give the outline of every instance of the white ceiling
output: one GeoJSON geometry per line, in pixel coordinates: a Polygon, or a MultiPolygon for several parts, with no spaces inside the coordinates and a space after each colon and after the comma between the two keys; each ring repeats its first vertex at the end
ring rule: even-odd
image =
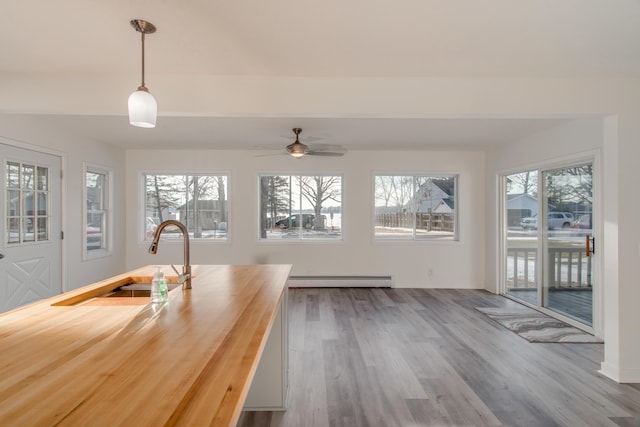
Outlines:
{"type": "Polygon", "coordinates": [[[39,118],[47,124],[62,127],[68,132],[128,148],[160,149],[164,148],[203,149],[279,150],[295,140],[292,128],[300,126],[303,130],[299,140],[317,150],[330,149],[361,150],[460,149],[472,148],[483,149],[515,141],[565,122],[567,118],[433,118],[426,119],[378,118],[237,118],[159,117],[157,126],[153,129],[138,128],[128,125],[128,117],[108,116],[60,116],[44,115],[39,118]]]}
{"type": "MultiPolygon", "coordinates": [[[[71,78],[105,73],[131,77],[133,87],[139,82],[140,36],[129,25],[130,18],[143,18],[157,25],[158,33],[147,36],[147,82],[159,75],[350,77],[412,78],[417,77],[625,77],[640,78],[640,6],[637,0],[400,0],[250,1],[64,0],[1,0],[0,27],[0,77],[17,74],[66,76],[71,78]]],[[[131,128],[124,117],[51,115],[42,118],[85,136],[132,148],[176,147],[249,148],[277,146],[286,140],[292,126],[305,128],[303,135],[321,138],[318,143],[337,144],[349,149],[404,149],[424,147],[484,147],[507,142],[553,126],[568,118],[344,118],[223,118],[189,117],[188,112],[174,112],[171,118],[161,112],[156,130],[131,128]]],[[[100,87],[91,87],[99,100],[100,87]]]]}

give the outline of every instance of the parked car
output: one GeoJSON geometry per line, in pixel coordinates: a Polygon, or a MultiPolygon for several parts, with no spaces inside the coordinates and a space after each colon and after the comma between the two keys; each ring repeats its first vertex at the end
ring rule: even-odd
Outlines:
{"type": "MultiPolygon", "coordinates": [[[[548,229],[565,228],[571,227],[575,224],[575,219],[572,213],[562,212],[548,212],[548,229]]],[[[522,218],[520,224],[522,228],[526,230],[531,229],[533,230],[538,228],[537,219],[538,221],[537,215],[530,217],[522,218]]]]}
{"type": "Polygon", "coordinates": [[[308,229],[312,228],[314,224],[314,220],[315,216],[311,214],[304,214],[300,215],[296,214],[276,222],[275,225],[283,229],[290,228],[295,228],[300,227],[301,216],[302,218],[302,226],[308,229]]]}

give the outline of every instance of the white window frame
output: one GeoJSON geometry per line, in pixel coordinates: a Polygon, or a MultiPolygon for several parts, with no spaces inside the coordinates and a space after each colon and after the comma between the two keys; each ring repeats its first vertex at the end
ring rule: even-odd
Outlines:
{"type": "MultiPolygon", "coordinates": [[[[297,244],[301,243],[320,244],[343,242],[345,233],[344,226],[344,212],[345,178],[344,173],[330,172],[263,172],[258,174],[258,199],[257,203],[258,209],[258,242],[281,244],[297,244]],[[262,192],[261,182],[263,177],[274,177],[274,176],[294,178],[299,177],[313,177],[317,176],[336,177],[340,177],[340,212],[341,218],[340,233],[339,237],[324,237],[304,238],[301,230],[297,237],[292,237],[284,239],[262,237],[261,211],[262,207],[261,204],[262,192]]],[[[297,214],[300,212],[292,212],[292,214],[297,214]]]]}
{"type": "MultiPolygon", "coordinates": [[[[191,177],[195,176],[224,177],[226,181],[226,193],[225,191],[226,202],[225,206],[227,219],[224,237],[208,238],[207,237],[195,238],[191,231],[189,237],[191,241],[208,244],[228,244],[231,240],[231,232],[230,227],[232,220],[231,191],[231,173],[224,171],[189,171],[179,170],[175,171],[157,170],[147,170],[139,172],[139,190],[140,188],[138,221],[139,227],[138,238],[140,243],[148,244],[153,238],[153,236],[147,236],[146,229],[147,207],[146,208],[147,196],[147,176],[159,175],[162,176],[182,176],[191,177]]],[[[182,235],[180,234],[177,239],[168,239],[169,242],[175,241],[182,243],[182,235]]],[[[167,240],[162,237],[161,240],[167,240]]]]}
{"type": "Polygon", "coordinates": [[[440,172],[382,172],[378,171],[373,174],[372,181],[372,237],[375,242],[392,242],[396,243],[403,242],[411,243],[420,242],[459,242],[460,238],[459,204],[460,196],[459,192],[460,184],[460,173],[440,172]],[[454,178],[454,193],[453,197],[454,201],[453,215],[454,227],[453,235],[445,236],[427,236],[417,237],[415,212],[413,212],[412,235],[393,237],[380,237],[376,235],[376,200],[377,178],[381,176],[404,177],[411,177],[414,184],[417,178],[454,178]]]}
{"type": "Polygon", "coordinates": [[[87,260],[111,256],[113,252],[113,214],[112,210],[113,202],[113,170],[107,167],[88,163],[83,163],[83,192],[82,203],[83,207],[82,224],[82,246],[83,260],[87,260]],[[87,205],[88,199],[86,181],[88,173],[101,174],[105,176],[105,184],[107,188],[103,192],[103,209],[99,210],[104,216],[102,235],[102,248],[89,250],[87,243],[87,229],[89,225],[87,219],[89,212],[87,205]]]}

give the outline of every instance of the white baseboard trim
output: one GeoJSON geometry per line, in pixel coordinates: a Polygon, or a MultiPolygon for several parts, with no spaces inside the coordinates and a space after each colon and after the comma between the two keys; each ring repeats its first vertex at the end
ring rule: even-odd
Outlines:
{"type": "Polygon", "coordinates": [[[620,369],[619,367],[607,362],[601,362],[601,368],[598,372],[607,377],[619,383],[640,383],[640,369],[620,369]]]}
{"type": "Polygon", "coordinates": [[[392,276],[366,276],[290,276],[288,284],[289,287],[388,287],[392,287],[393,283],[393,279],[392,276]]]}

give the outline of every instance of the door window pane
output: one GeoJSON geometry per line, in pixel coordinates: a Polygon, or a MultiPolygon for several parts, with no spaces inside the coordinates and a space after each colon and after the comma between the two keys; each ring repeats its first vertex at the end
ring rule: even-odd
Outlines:
{"type": "Polygon", "coordinates": [[[34,192],[32,191],[22,191],[22,204],[23,210],[22,215],[34,215],[34,192]]]}
{"type": "Polygon", "coordinates": [[[7,236],[7,240],[6,238],[7,243],[20,243],[20,218],[8,218],[7,236]]]}
{"type": "Polygon", "coordinates": [[[46,191],[48,190],[48,168],[42,167],[38,167],[37,170],[37,180],[38,178],[37,190],[46,191]]]}
{"type": "Polygon", "coordinates": [[[506,293],[513,297],[533,305],[538,306],[538,284],[537,279],[538,247],[537,227],[538,215],[538,173],[535,169],[510,175],[505,178],[506,188],[506,293]]]}
{"type": "Polygon", "coordinates": [[[24,242],[30,242],[35,241],[35,224],[34,217],[27,217],[23,218],[22,239],[20,239],[24,242]]]}
{"type": "Polygon", "coordinates": [[[37,237],[38,241],[40,241],[49,240],[48,225],[48,218],[43,218],[41,217],[37,219],[37,237]]]}
{"type": "Polygon", "coordinates": [[[34,189],[35,183],[34,184],[35,178],[35,166],[31,165],[22,165],[22,189],[34,189]]]}
{"type": "Polygon", "coordinates": [[[7,216],[20,216],[20,190],[7,190],[7,198],[6,202],[7,206],[7,216]]]}
{"type": "Polygon", "coordinates": [[[7,188],[19,188],[20,178],[19,180],[20,165],[19,163],[9,162],[8,161],[6,169],[6,177],[7,175],[6,184],[7,188]]]}
{"type": "Polygon", "coordinates": [[[7,162],[5,166],[6,176],[6,187],[5,192],[6,196],[7,230],[6,242],[11,243],[45,241],[49,239],[47,228],[49,210],[47,184],[49,179],[47,166],[27,165],[15,162],[7,162]],[[36,169],[38,173],[39,186],[42,190],[34,191],[36,187],[36,169]],[[44,229],[40,230],[41,223],[44,229]]]}
{"type": "Polygon", "coordinates": [[[592,314],[593,310],[592,297],[593,286],[592,279],[592,258],[586,251],[586,239],[591,237],[591,224],[593,197],[592,164],[582,164],[543,172],[545,187],[545,209],[547,213],[547,220],[543,232],[547,258],[546,266],[548,271],[543,280],[543,306],[554,311],[590,326],[593,321],[592,314]],[[578,217],[582,222],[576,225],[578,217]]]}
{"type": "Polygon", "coordinates": [[[47,193],[38,190],[37,195],[37,215],[40,216],[46,216],[47,214],[48,208],[47,197],[47,193]]]}

